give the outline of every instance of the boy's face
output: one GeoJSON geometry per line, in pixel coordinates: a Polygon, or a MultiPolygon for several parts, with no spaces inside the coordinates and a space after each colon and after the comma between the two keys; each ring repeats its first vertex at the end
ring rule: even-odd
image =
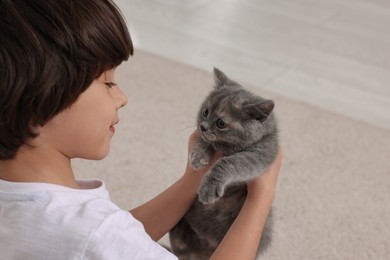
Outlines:
{"type": "Polygon", "coordinates": [[[38,129],[39,135],[33,143],[33,145],[43,145],[50,149],[57,151],[70,158],[98,159],[102,159],[108,154],[110,146],[110,141],[115,132],[114,125],[119,122],[118,109],[124,106],[127,102],[127,97],[114,82],[114,70],[110,70],[105,72],[90,85],[85,92],[80,95],[77,100],[70,108],[63,111],[57,115],[46,124],[38,129]]]}

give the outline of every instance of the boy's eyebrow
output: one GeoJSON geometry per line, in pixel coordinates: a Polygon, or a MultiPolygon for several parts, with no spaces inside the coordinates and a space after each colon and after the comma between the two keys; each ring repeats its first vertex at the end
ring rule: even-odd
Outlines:
{"type": "Polygon", "coordinates": [[[114,67],[113,69],[105,71],[106,72],[103,72],[104,81],[111,80],[112,80],[115,69],[114,67]],[[112,73],[112,77],[111,75],[112,73]]]}

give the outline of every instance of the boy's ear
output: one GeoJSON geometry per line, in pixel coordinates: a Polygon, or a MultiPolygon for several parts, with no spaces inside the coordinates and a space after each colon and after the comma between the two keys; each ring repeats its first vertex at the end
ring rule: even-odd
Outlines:
{"type": "Polygon", "coordinates": [[[273,110],[275,105],[273,101],[271,100],[265,100],[263,101],[246,104],[242,107],[243,117],[246,118],[255,119],[261,121],[259,122],[264,122],[270,115],[273,110]]]}
{"type": "Polygon", "coordinates": [[[214,74],[215,84],[215,88],[218,89],[224,86],[227,86],[238,85],[238,84],[227,77],[222,71],[217,68],[214,67],[214,74]]]}

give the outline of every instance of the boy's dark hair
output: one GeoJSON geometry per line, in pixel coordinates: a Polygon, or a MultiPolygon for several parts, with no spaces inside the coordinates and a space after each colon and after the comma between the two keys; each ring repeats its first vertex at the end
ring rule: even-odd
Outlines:
{"type": "Polygon", "coordinates": [[[5,160],[13,158],[20,147],[30,138],[37,137],[32,128],[46,123],[57,114],[73,104],[81,93],[102,73],[117,66],[133,54],[133,47],[127,27],[120,11],[111,0],[0,0],[0,160],[5,160]]]}

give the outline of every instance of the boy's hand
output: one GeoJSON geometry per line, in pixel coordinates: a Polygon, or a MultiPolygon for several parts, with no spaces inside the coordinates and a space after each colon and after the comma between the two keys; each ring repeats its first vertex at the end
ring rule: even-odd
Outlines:
{"type": "MultiPolygon", "coordinates": [[[[190,178],[194,189],[197,191],[199,187],[201,181],[203,177],[214,164],[217,160],[223,156],[221,152],[215,152],[210,161],[208,165],[204,167],[199,169],[195,169],[191,167],[189,160],[187,160],[187,164],[184,176],[186,178],[190,178]]],[[[190,157],[189,156],[192,152],[195,143],[200,141],[201,138],[199,130],[195,130],[191,135],[189,138],[188,145],[188,158],[190,157]]]]}
{"type": "MultiPolygon", "coordinates": [[[[190,164],[191,163],[187,162],[187,168],[189,167],[194,171],[199,174],[205,174],[214,164],[218,159],[222,157],[222,153],[216,151],[210,160],[210,162],[204,168],[198,169],[193,169],[190,164]]],[[[199,131],[200,130],[195,130],[191,135],[189,138],[188,147],[188,155],[191,155],[192,152],[196,143],[197,142],[201,141],[201,137],[199,131]]]]}
{"type": "Polygon", "coordinates": [[[275,160],[268,170],[267,170],[259,177],[248,183],[248,197],[252,196],[255,197],[267,195],[271,196],[273,198],[275,192],[277,180],[278,179],[279,171],[281,167],[283,159],[283,152],[281,148],[279,146],[279,150],[277,156],[275,160]]]}

